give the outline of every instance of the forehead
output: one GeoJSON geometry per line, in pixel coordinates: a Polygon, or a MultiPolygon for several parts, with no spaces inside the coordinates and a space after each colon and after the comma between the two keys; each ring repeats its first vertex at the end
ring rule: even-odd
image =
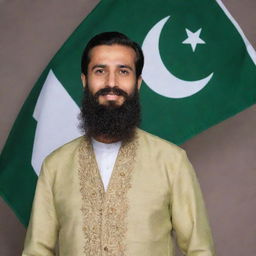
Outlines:
{"type": "Polygon", "coordinates": [[[90,61],[89,65],[92,64],[98,63],[103,64],[107,64],[108,62],[120,64],[125,64],[134,65],[135,67],[136,54],[133,48],[126,46],[114,44],[115,45],[100,45],[93,48],[90,52],[90,61]]]}

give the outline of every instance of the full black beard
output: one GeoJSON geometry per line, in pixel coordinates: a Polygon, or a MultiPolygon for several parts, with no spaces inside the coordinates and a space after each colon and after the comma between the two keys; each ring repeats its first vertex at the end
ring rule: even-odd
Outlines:
{"type": "Polygon", "coordinates": [[[84,95],[81,108],[80,120],[81,118],[80,128],[88,135],[86,136],[97,138],[99,135],[105,139],[116,141],[121,141],[128,140],[132,139],[134,135],[135,129],[140,123],[140,110],[139,95],[137,86],[135,86],[134,92],[130,95],[118,88],[111,88],[107,87],[100,90],[94,95],[90,92],[87,85],[84,90],[84,95]],[[104,95],[108,93],[110,91],[116,94],[121,95],[125,98],[124,103],[120,106],[115,105],[115,102],[111,102],[107,105],[103,105],[98,103],[98,99],[100,95],[104,95]]]}

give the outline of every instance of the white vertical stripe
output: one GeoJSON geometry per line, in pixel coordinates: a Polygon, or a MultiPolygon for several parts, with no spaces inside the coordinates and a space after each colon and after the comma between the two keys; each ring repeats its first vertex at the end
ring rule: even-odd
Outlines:
{"type": "Polygon", "coordinates": [[[240,34],[246,46],[248,53],[253,61],[256,66],[256,53],[253,47],[248,40],[242,30],[238,23],[236,21],[224,5],[221,0],[216,0],[216,1],[219,5],[230,20],[236,28],[237,30],[240,34]]]}
{"type": "Polygon", "coordinates": [[[56,77],[51,69],[43,86],[37,101],[33,116],[37,122],[32,157],[32,165],[36,173],[39,174],[42,162],[47,155],[57,148],[75,138],[81,135],[78,128],[78,120],[77,118],[80,112],[79,108],[56,77]]]}

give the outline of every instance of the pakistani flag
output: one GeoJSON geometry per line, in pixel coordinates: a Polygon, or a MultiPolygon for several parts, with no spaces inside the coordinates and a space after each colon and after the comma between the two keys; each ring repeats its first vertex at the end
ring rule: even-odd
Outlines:
{"type": "Polygon", "coordinates": [[[81,100],[82,92],[80,77],[80,60],[82,52],[88,40],[96,34],[106,31],[118,31],[126,34],[132,39],[141,44],[145,55],[145,65],[143,73],[144,82],[141,89],[142,115],[142,120],[141,128],[175,143],[179,144],[211,126],[233,115],[255,103],[256,97],[256,54],[239,27],[219,0],[160,0],[156,1],[140,0],[102,0],[92,12],[81,24],[64,44],[46,68],[35,85],[24,105],[12,129],[0,159],[0,193],[16,214],[23,224],[27,226],[36,182],[43,159],[52,151],[63,144],[79,136],[78,124],[79,104],[81,100]]]}

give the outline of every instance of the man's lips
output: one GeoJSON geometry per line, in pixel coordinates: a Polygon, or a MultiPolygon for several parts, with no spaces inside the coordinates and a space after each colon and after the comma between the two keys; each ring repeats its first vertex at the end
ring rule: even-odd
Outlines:
{"type": "Polygon", "coordinates": [[[101,96],[106,97],[110,97],[117,98],[118,96],[122,96],[126,98],[128,97],[128,94],[126,92],[121,89],[117,87],[112,88],[108,87],[107,87],[100,89],[95,95],[96,99],[97,98],[101,96]]]}
{"type": "Polygon", "coordinates": [[[119,97],[121,96],[116,94],[110,93],[108,94],[103,95],[101,96],[108,100],[115,100],[119,97]]]}

